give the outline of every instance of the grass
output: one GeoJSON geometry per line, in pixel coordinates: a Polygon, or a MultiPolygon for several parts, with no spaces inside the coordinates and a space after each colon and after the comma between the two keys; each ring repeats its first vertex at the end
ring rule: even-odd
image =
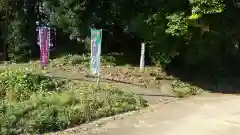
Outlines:
{"type": "MultiPolygon", "coordinates": [[[[57,131],[72,127],[100,118],[133,110],[137,110],[146,106],[146,102],[142,98],[130,93],[123,92],[121,89],[110,85],[101,85],[100,88],[98,86],[91,84],[69,79],[72,77],[75,78],[84,77],[89,71],[89,55],[69,55],[56,59],[50,60],[47,68],[43,71],[40,70],[39,61],[34,61],[30,63],[4,65],[0,66],[0,99],[0,134],[5,135],[11,135],[25,133],[36,134],[57,131]],[[65,79],[58,79],[53,77],[56,76],[67,78],[65,79]]],[[[130,65],[122,66],[115,66],[116,58],[109,56],[104,56],[101,60],[101,77],[107,79],[140,85],[150,85],[157,86],[162,85],[162,80],[170,80],[173,88],[172,91],[179,97],[184,97],[198,94],[203,89],[183,82],[171,76],[166,75],[160,67],[146,67],[144,72],[139,72],[139,68],[130,65]]]]}
{"type": "MultiPolygon", "coordinates": [[[[116,66],[116,58],[112,56],[102,56],[101,61],[101,78],[120,82],[133,84],[142,86],[159,87],[163,80],[169,80],[172,82],[173,92],[179,97],[184,97],[197,94],[203,90],[200,88],[181,81],[173,76],[169,76],[164,72],[160,66],[156,66],[146,67],[145,68],[144,72],[140,72],[138,67],[134,67],[130,65],[120,66],[116,66]]],[[[54,76],[69,78],[76,78],[89,76],[89,72],[90,54],[85,54],[81,55],[66,55],[59,58],[50,60],[46,71],[50,73],[54,76]]],[[[39,61],[34,61],[29,64],[25,64],[21,65],[17,64],[9,65],[9,67],[13,68],[17,68],[21,67],[23,68],[27,67],[34,68],[39,68],[39,61]]],[[[5,67],[1,68],[5,70],[5,67]]]]}
{"type": "Polygon", "coordinates": [[[77,81],[72,81],[52,78],[47,76],[45,73],[34,69],[20,69],[16,70],[12,69],[8,69],[1,73],[0,90],[0,135],[16,135],[24,133],[36,134],[40,134],[48,132],[57,131],[76,126],[77,125],[103,117],[110,116],[116,114],[139,109],[146,106],[146,102],[142,98],[130,93],[123,92],[119,88],[108,85],[102,85],[99,87],[95,85],[84,83],[77,81]]]}
{"type": "MultiPolygon", "coordinates": [[[[194,95],[202,91],[202,89],[192,85],[189,85],[189,83],[185,83],[174,77],[168,75],[164,72],[160,66],[156,66],[146,67],[145,68],[144,72],[140,72],[138,67],[134,67],[130,65],[120,66],[116,66],[116,58],[112,56],[102,56],[101,61],[101,78],[120,82],[133,84],[143,86],[158,87],[162,84],[162,80],[169,80],[172,82],[173,92],[179,97],[185,97],[190,95],[194,95]]],[[[50,60],[46,71],[50,73],[54,76],[69,78],[76,78],[89,76],[89,72],[90,54],[85,54],[81,55],[66,55],[59,58],[50,60]]],[[[29,64],[20,64],[22,65],[16,64],[8,65],[9,67],[14,68],[19,68],[19,67],[23,68],[27,67],[39,69],[39,65],[40,65],[39,61],[34,61],[29,64]]],[[[4,69],[7,67],[0,67],[0,68],[4,69]]]]}
{"type": "MultiPolygon", "coordinates": [[[[114,57],[110,56],[103,56],[101,60],[101,77],[105,79],[117,81],[125,83],[129,83],[139,85],[146,86],[148,85],[157,87],[162,84],[162,80],[171,80],[172,82],[173,91],[177,97],[185,97],[198,94],[199,93],[203,91],[202,89],[196,86],[190,85],[189,83],[183,82],[176,78],[172,76],[168,76],[163,70],[160,66],[157,66],[145,67],[145,70],[143,72],[139,71],[139,67],[134,67],[130,65],[120,66],[116,66],[116,60],[114,57]]],[[[58,69],[60,70],[67,71],[68,73],[69,69],[74,69],[76,70],[71,70],[71,72],[73,72],[71,76],[77,75],[79,76],[88,74],[89,70],[89,63],[90,59],[89,55],[68,55],[67,58],[64,56],[58,59],[53,60],[52,62],[55,66],[53,67],[62,67],[58,69]]]]}

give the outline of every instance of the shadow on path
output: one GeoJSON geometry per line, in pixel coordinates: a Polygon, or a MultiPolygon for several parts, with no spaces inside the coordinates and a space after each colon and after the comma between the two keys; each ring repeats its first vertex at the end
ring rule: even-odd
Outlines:
{"type": "Polygon", "coordinates": [[[166,68],[166,70],[167,74],[173,76],[182,81],[201,88],[212,93],[232,94],[239,94],[240,92],[240,82],[239,84],[240,77],[240,73],[238,70],[240,69],[230,68],[231,69],[217,70],[215,71],[214,67],[210,68],[200,69],[196,67],[196,68],[187,69],[178,68],[180,69],[173,68],[169,67],[171,68],[166,68]]]}

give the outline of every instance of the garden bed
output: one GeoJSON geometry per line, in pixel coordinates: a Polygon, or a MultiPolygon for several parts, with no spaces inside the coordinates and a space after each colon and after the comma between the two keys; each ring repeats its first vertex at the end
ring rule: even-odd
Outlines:
{"type": "Polygon", "coordinates": [[[137,110],[146,106],[146,101],[139,97],[131,93],[127,93],[122,91],[118,88],[108,85],[104,85],[98,86],[80,82],[78,81],[71,81],[59,79],[54,79],[39,71],[26,69],[21,69],[17,70],[7,70],[1,73],[0,90],[0,135],[10,135],[26,133],[35,134],[40,134],[48,132],[52,132],[62,130],[82,124],[96,119],[134,110],[137,110]]]}

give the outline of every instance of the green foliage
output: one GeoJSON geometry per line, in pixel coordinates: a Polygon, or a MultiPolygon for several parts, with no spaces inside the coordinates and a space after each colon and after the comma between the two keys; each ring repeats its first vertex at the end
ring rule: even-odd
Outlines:
{"type": "Polygon", "coordinates": [[[34,16],[30,15],[35,13],[34,6],[35,8],[36,1],[30,1],[32,2],[25,0],[20,1],[10,0],[2,0],[0,1],[1,23],[1,40],[3,40],[1,45],[1,51],[3,51],[2,49],[7,50],[8,56],[11,61],[18,62],[28,61],[31,54],[31,49],[32,43],[31,41],[35,39],[29,39],[35,37],[35,21],[37,20],[34,20],[36,16],[34,16]],[[32,19],[34,21],[29,21],[32,19]]]}
{"type": "Polygon", "coordinates": [[[8,54],[10,59],[15,62],[20,62],[27,61],[29,59],[30,53],[30,46],[23,34],[21,30],[24,29],[25,25],[20,21],[16,20],[17,21],[12,21],[8,26],[8,31],[12,33],[9,33],[6,40],[7,41],[6,44],[8,44],[8,54]]]}
{"type": "Polygon", "coordinates": [[[59,83],[52,79],[34,71],[28,70],[19,70],[15,71],[7,70],[2,74],[1,89],[2,87],[0,98],[0,134],[5,135],[32,134],[42,134],[46,132],[57,131],[72,127],[98,118],[109,116],[127,111],[139,109],[147,105],[145,100],[131,93],[126,93],[115,87],[107,85],[101,85],[100,87],[79,82],[71,82],[63,87],[62,81],[59,83]],[[50,83],[52,87],[53,82],[55,89],[49,87],[50,83]],[[56,89],[61,88],[63,89],[56,89]]]}
{"type": "Polygon", "coordinates": [[[173,87],[173,91],[175,92],[177,96],[181,98],[184,97],[190,96],[192,95],[196,95],[202,91],[202,89],[198,87],[190,85],[190,84],[182,82],[182,81],[177,80],[172,82],[173,87]]]}
{"type": "MultiPolygon", "coordinates": [[[[70,55],[65,55],[59,58],[54,60],[53,63],[57,65],[74,65],[72,66],[82,65],[89,68],[91,59],[90,54],[74,55],[68,54],[70,55]]],[[[101,56],[101,64],[105,66],[114,66],[116,61],[115,57],[113,56],[112,56],[105,55],[101,56]]]]}
{"type": "MultiPolygon", "coordinates": [[[[217,62],[219,57],[225,57],[234,54],[237,58],[238,51],[233,44],[239,41],[238,35],[239,31],[239,22],[236,17],[239,13],[234,3],[226,0],[188,0],[166,1],[148,0],[144,2],[140,2],[135,0],[101,0],[97,1],[59,0],[41,0],[38,6],[36,1],[23,0],[18,2],[11,0],[0,0],[1,19],[3,18],[4,29],[1,28],[1,33],[4,33],[3,43],[9,45],[8,53],[11,60],[20,62],[30,57],[30,54],[37,51],[31,48],[38,49],[34,43],[35,39],[31,35],[35,35],[35,27],[33,24],[36,20],[34,13],[38,9],[34,7],[41,7],[40,15],[42,23],[49,23],[62,31],[72,40],[83,43],[83,38],[86,45],[79,44],[79,48],[83,48],[90,51],[89,47],[90,43],[89,39],[90,33],[89,28],[99,28],[104,29],[103,38],[103,44],[107,46],[113,46],[113,48],[127,44],[124,49],[115,49],[119,51],[125,50],[129,51],[136,47],[127,41],[122,41],[123,37],[137,37],[141,42],[145,42],[149,47],[150,56],[155,63],[168,64],[172,62],[176,57],[185,63],[192,63],[199,64],[199,62],[208,59],[217,62]],[[115,43],[117,42],[122,44],[120,45],[115,43]],[[28,19],[33,17],[33,19],[28,19]]],[[[73,65],[83,63],[83,59],[77,56],[72,59],[73,65]]],[[[64,48],[70,47],[68,43],[64,48]]],[[[57,33],[60,35],[63,33],[57,33]]]]}
{"type": "Polygon", "coordinates": [[[192,13],[199,13],[206,14],[217,13],[221,13],[223,11],[224,7],[224,0],[189,0],[190,3],[192,7],[192,13]]]}
{"type": "Polygon", "coordinates": [[[2,92],[0,92],[4,95],[8,95],[10,96],[9,99],[12,96],[17,96],[14,98],[17,98],[19,100],[23,100],[28,99],[30,95],[34,92],[39,91],[58,91],[61,87],[61,86],[64,82],[50,78],[42,74],[35,71],[35,72],[29,69],[23,69],[15,70],[7,69],[9,70],[5,70],[1,75],[0,85],[2,89],[2,92]]]}
{"type": "Polygon", "coordinates": [[[116,57],[110,55],[106,55],[101,57],[101,62],[102,62],[104,66],[115,66],[117,61],[116,58],[116,57]]]}
{"type": "Polygon", "coordinates": [[[173,36],[182,36],[187,34],[188,32],[188,26],[186,22],[184,13],[180,12],[181,13],[175,13],[171,14],[166,17],[169,21],[167,24],[168,29],[166,29],[166,33],[171,34],[173,36]]]}
{"type": "Polygon", "coordinates": [[[77,55],[73,55],[72,57],[71,55],[70,62],[72,65],[83,64],[89,63],[90,59],[90,57],[89,56],[81,55],[83,56],[77,55]]]}

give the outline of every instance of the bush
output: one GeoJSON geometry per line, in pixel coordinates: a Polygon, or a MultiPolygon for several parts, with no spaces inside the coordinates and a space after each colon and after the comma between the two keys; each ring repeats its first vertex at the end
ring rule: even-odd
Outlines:
{"type": "MultiPolygon", "coordinates": [[[[90,65],[90,63],[91,59],[90,54],[74,55],[68,54],[70,55],[66,55],[58,59],[55,59],[54,62],[55,64],[60,65],[65,65],[69,64],[74,66],[79,65],[83,65],[85,67],[89,67],[90,65]]],[[[101,56],[101,64],[105,66],[111,65],[109,66],[114,66],[116,61],[115,57],[111,56],[101,56]]]]}
{"type": "Polygon", "coordinates": [[[101,61],[106,67],[106,65],[115,66],[116,64],[116,58],[113,56],[109,55],[107,56],[103,56],[101,57],[101,61]]]}
{"type": "Polygon", "coordinates": [[[87,54],[86,56],[85,54],[81,55],[72,55],[71,54],[63,56],[58,59],[56,59],[52,62],[54,62],[54,64],[59,65],[69,65],[67,64],[75,66],[76,65],[81,65],[88,66],[90,62],[90,56],[87,54]]]}
{"type": "Polygon", "coordinates": [[[183,98],[181,97],[186,97],[192,95],[196,95],[202,91],[203,91],[202,89],[196,86],[193,86],[191,85],[178,80],[176,80],[172,82],[173,87],[173,91],[177,94],[178,97],[183,98]]]}
{"type": "Polygon", "coordinates": [[[6,39],[6,43],[8,44],[8,55],[10,60],[16,62],[23,62],[28,61],[31,53],[30,46],[29,42],[28,41],[24,35],[23,32],[23,30],[25,26],[21,21],[17,20],[16,20],[14,21],[13,21],[8,25],[8,29],[9,33],[6,39]]]}
{"type": "Polygon", "coordinates": [[[90,60],[90,56],[86,55],[82,54],[84,55],[73,55],[70,59],[70,63],[73,65],[79,65],[77,64],[87,65],[88,62],[89,64],[90,60]]]}
{"type": "Polygon", "coordinates": [[[81,124],[102,117],[110,116],[116,114],[132,110],[136,110],[146,106],[146,101],[139,97],[133,94],[124,92],[115,87],[109,85],[98,87],[98,86],[86,84],[78,82],[71,82],[63,87],[62,83],[54,83],[54,89],[47,87],[49,83],[58,81],[49,78],[39,73],[28,70],[16,70],[18,71],[7,70],[0,76],[2,77],[1,84],[4,88],[1,92],[0,107],[0,135],[16,135],[25,133],[36,134],[41,134],[43,133],[61,130],[81,124]],[[14,100],[8,97],[20,96],[20,100],[14,100]],[[43,82],[48,80],[48,83],[43,82]]]}
{"type": "Polygon", "coordinates": [[[22,69],[14,70],[8,69],[0,75],[1,79],[0,81],[0,85],[2,89],[1,94],[4,95],[12,95],[10,96],[16,95],[19,101],[20,100],[30,97],[29,96],[29,94],[33,93],[31,92],[42,91],[56,91],[60,90],[61,86],[64,82],[65,81],[56,80],[46,76],[42,73],[38,73],[37,71],[30,70],[32,69],[22,69]]]}

